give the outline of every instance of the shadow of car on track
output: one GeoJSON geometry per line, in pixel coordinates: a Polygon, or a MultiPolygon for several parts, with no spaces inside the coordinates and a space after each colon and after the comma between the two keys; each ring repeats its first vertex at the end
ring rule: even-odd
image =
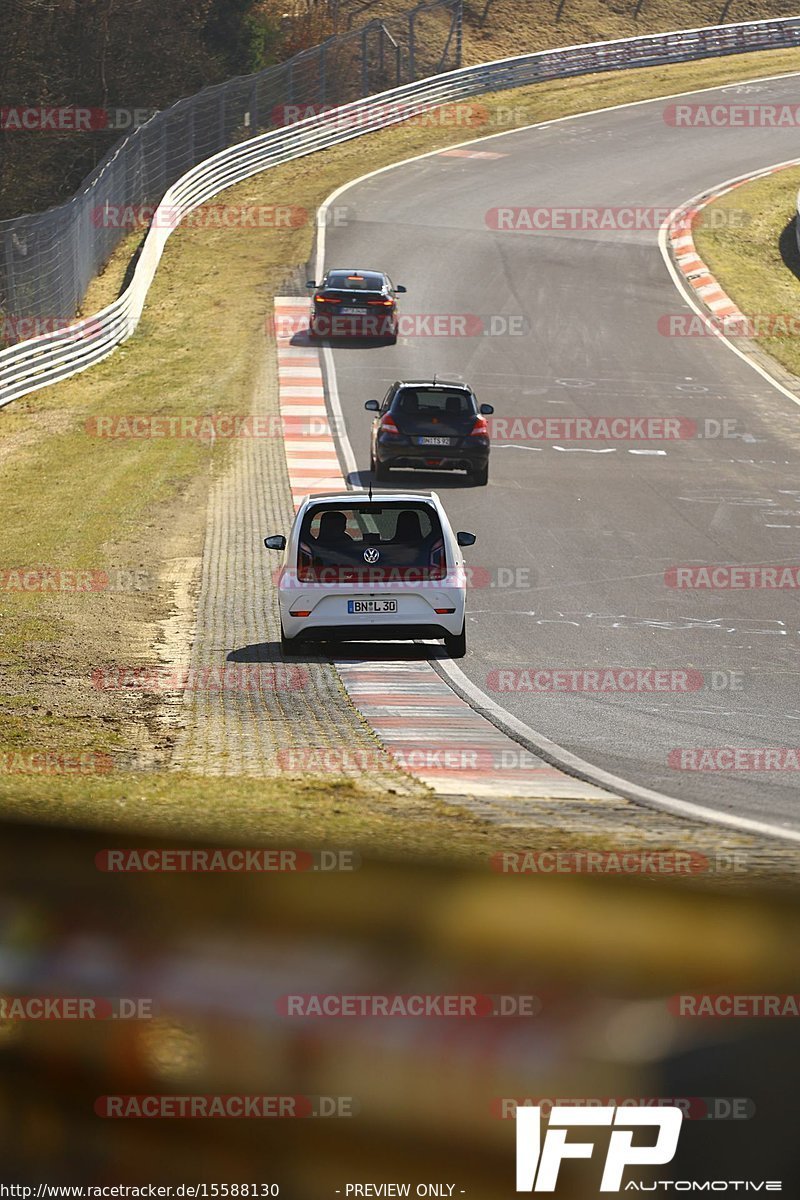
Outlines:
{"type": "Polygon", "coordinates": [[[270,641],[237,648],[229,652],[226,657],[226,662],[271,665],[282,662],[299,663],[369,661],[380,662],[389,661],[421,661],[450,657],[443,645],[437,642],[401,642],[397,641],[331,642],[304,641],[300,650],[288,659],[282,657],[279,641],[270,641]]]}
{"type": "Polygon", "coordinates": [[[328,347],[332,349],[365,349],[369,350],[382,349],[392,346],[394,342],[384,338],[372,337],[324,337],[318,336],[312,337],[309,330],[305,329],[295,333],[290,340],[290,345],[294,347],[317,348],[328,347]]]}
{"type": "Polygon", "coordinates": [[[416,490],[427,491],[450,490],[472,488],[476,486],[466,472],[450,471],[425,471],[409,469],[393,471],[388,482],[377,482],[369,469],[347,473],[346,481],[349,486],[366,489],[370,486],[381,491],[397,491],[403,493],[416,490]]]}

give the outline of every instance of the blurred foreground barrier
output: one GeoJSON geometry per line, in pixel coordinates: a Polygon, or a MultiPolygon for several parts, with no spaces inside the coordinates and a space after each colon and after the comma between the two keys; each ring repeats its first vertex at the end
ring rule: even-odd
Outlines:
{"type": "MultiPolygon", "coordinates": [[[[680,1148],[704,1175],[789,1178],[795,1105],[784,1103],[799,1040],[797,1019],[760,1020],[757,1001],[798,991],[798,896],[788,889],[751,891],[687,880],[501,875],[489,869],[363,860],[350,870],[285,869],[294,861],[288,848],[263,871],[109,869],[109,851],[136,850],[120,860],[135,867],[145,850],[179,851],[183,845],[124,835],[5,825],[0,852],[0,1179],[69,1183],[276,1183],[291,1200],[317,1200],[356,1180],[453,1181],[475,1200],[512,1194],[516,1104],[680,1103],[687,1115],[680,1148]],[[37,1019],[41,998],[82,999],[85,1019],[37,1019]],[[273,1098],[268,1112],[241,1119],[242,1097],[273,1098]],[[729,1019],[732,995],[748,997],[750,1016],[729,1019]],[[232,1109],[225,1119],[207,1119],[212,1102],[232,1109]],[[700,1017],[700,996],[710,997],[717,1015],[700,1017]]],[[[568,1200],[596,1194],[595,1163],[570,1166],[558,1194],[568,1200]]]]}

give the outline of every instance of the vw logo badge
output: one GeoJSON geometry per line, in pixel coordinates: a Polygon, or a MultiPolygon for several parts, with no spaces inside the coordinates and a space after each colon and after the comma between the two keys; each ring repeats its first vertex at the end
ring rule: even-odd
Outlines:
{"type": "Polygon", "coordinates": [[[364,560],[369,564],[373,564],[378,562],[380,555],[378,549],[373,547],[370,547],[364,551],[363,556],[364,560]]]}

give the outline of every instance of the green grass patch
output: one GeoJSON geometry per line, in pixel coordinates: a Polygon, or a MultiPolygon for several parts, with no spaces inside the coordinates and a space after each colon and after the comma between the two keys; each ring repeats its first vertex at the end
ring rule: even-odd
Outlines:
{"type": "MultiPolygon", "coordinates": [[[[786,169],[738,187],[705,208],[706,222],[700,218],[694,237],[699,254],[739,309],[756,322],[753,328],[777,328],[763,323],[777,317],[800,321],[800,262],[795,233],[795,222],[800,175],[800,167],[786,169]]],[[[757,345],[794,375],[800,377],[800,341],[788,322],[784,325],[778,323],[776,336],[758,336],[757,345]]]]}

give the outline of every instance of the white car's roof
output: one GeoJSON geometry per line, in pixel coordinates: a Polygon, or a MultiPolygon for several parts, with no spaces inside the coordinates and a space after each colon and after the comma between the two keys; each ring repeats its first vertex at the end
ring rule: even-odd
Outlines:
{"type": "Polygon", "coordinates": [[[314,493],[303,496],[302,505],[312,502],[332,502],[344,504],[351,504],[355,502],[372,502],[376,503],[388,500],[406,503],[417,501],[432,501],[437,504],[441,503],[438,494],[432,491],[428,492],[421,491],[406,493],[377,491],[373,490],[371,498],[368,491],[349,491],[337,493],[314,493]]]}

